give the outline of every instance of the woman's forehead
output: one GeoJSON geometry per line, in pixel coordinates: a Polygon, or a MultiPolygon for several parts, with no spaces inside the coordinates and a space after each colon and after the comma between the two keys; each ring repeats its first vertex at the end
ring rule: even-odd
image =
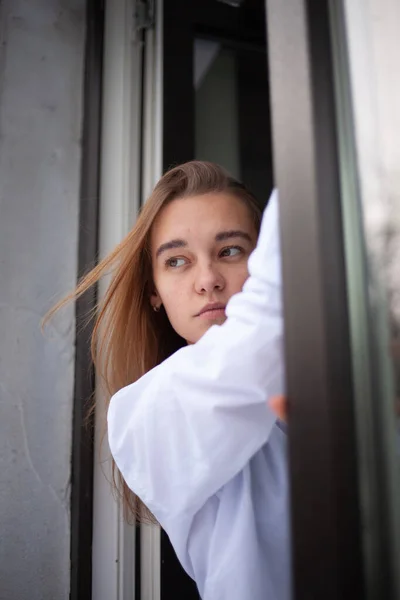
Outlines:
{"type": "Polygon", "coordinates": [[[152,227],[152,243],[156,243],[161,237],[190,235],[211,234],[218,232],[221,228],[225,229],[246,228],[251,234],[254,229],[254,222],[249,209],[243,201],[236,197],[227,193],[219,192],[184,198],[180,198],[172,201],[160,211],[152,227]]]}

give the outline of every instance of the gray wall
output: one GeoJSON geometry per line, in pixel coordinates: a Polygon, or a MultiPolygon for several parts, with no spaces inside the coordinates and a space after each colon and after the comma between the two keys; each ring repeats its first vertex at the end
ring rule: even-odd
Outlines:
{"type": "Polygon", "coordinates": [[[76,282],[80,167],[85,0],[1,0],[0,5],[0,519],[0,598],[6,600],[57,600],[69,597],[70,513],[70,469],[72,406],[74,375],[74,320],[72,307],[58,317],[43,336],[40,331],[40,320],[54,299],[72,288],[76,282]]]}

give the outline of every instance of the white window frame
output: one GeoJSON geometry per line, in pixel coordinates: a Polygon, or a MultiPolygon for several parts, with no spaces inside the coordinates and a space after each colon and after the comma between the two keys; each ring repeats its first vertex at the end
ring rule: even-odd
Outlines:
{"type": "MultiPolygon", "coordinates": [[[[156,8],[156,26],[144,32],[145,50],[142,37],[135,27],[135,0],[105,0],[105,13],[101,163],[99,245],[100,259],[108,254],[132,227],[144,198],[140,197],[140,180],[146,198],[162,172],[162,67],[161,21],[162,1],[158,0],[156,8]],[[145,71],[142,79],[143,64],[145,71]]],[[[105,428],[106,409],[103,392],[97,384],[96,391],[97,407],[95,421],[94,485],[92,574],[92,597],[98,600],[133,600],[135,596],[135,559],[136,527],[127,525],[123,519],[121,507],[114,497],[110,483],[112,479],[110,455],[105,428]]],[[[141,560],[141,600],[160,600],[160,527],[146,526],[140,528],[141,560]]],[[[108,281],[104,280],[99,287],[99,297],[103,297],[108,281]]]]}

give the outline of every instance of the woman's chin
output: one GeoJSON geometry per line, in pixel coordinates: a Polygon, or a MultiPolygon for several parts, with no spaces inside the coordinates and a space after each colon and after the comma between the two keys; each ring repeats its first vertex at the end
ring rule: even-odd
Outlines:
{"type": "Polygon", "coordinates": [[[214,325],[221,325],[225,322],[227,318],[226,315],[222,315],[224,316],[219,316],[212,319],[207,319],[202,325],[202,331],[200,335],[199,334],[199,339],[208,329],[214,325]]]}
{"type": "Polygon", "coordinates": [[[216,317],[213,319],[208,319],[203,321],[201,329],[195,332],[191,332],[188,336],[183,336],[188,345],[192,345],[201,339],[201,338],[211,326],[216,325],[222,325],[227,319],[226,315],[216,317]]]}

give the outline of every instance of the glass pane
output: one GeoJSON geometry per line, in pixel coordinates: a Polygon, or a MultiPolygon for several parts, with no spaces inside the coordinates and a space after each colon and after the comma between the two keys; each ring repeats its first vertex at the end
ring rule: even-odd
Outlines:
{"type": "Polygon", "coordinates": [[[235,59],[234,53],[221,47],[217,42],[209,42],[199,39],[195,44],[195,87],[196,91],[195,116],[196,120],[195,133],[195,146],[196,158],[210,160],[224,165],[237,179],[241,180],[241,168],[239,154],[239,129],[237,83],[235,59]]]}
{"type": "Polygon", "coordinates": [[[399,564],[400,556],[400,425],[399,414],[400,352],[400,188],[397,182],[400,151],[395,123],[400,121],[400,78],[394,62],[395,46],[400,51],[398,32],[393,26],[400,13],[395,3],[366,3],[357,0],[343,3],[342,9],[337,5],[332,12],[332,27],[336,65],[336,86],[341,164],[343,212],[345,231],[349,309],[351,326],[360,472],[361,507],[363,518],[363,539],[368,598],[400,598],[399,564]],[[343,42],[347,37],[347,49],[343,42]]]}
{"type": "Polygon", "coordinates": [[[195,158],[202,160],[209,160],[223,165],[233,176],[247,184],[263,204],[266,200],[272,187],[272,165],[270,141],[269,96],[265,49],[245,49],[238,47],[227,47],[217,40],[196,39],[194,43],[195,132],[195,158]]]}

